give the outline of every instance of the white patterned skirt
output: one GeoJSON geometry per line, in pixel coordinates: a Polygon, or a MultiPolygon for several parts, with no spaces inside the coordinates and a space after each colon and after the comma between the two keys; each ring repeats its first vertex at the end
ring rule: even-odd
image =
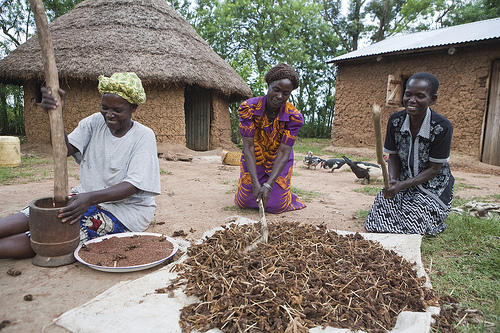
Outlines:
{"type": "Polygon", "coordinates": [[[437,200],[422,192],[416,186],[399,192],[394,199],[388,199],[384,198],[381,190],[377,195],[371,208],[365,223],[366,230],[370,232],[408,234],[421,234],[434,235],[443,231],[446,227],[444,221],[450,212],[452,199],[452,193],[446,206],[437,200]]]}

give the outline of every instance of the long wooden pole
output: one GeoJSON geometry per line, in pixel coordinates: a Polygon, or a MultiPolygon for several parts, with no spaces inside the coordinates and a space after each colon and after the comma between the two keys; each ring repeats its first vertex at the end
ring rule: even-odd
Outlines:
{"type": "Polygon", "coordinates": [[[384,183],[385,188],[389,188],[389,180],[387,166],[383,157],[383,146],[382,142],[381,121],[381,116],[380,105],[374,104],[372,109],[373,115],[373,119],[375,132],[376,144],[376,148],[377,158],[378,164],[380,164],[382,168],[384,183]]]}
{"type": "MultiPolygon", "coordinates": [[[[66,204],[68,193],[67,150],[65,139],[64,127],[61,102],[58,107],[48,112],[50,124],[54,163],[54,196],[56,205],[63,206],[66,204]]],[[[34,16],[37,29],[37,33],[42,52],[43,64],[45,72],[46,84],[51,91],[53,96],[59,96],[59,83],[54,51],[48,23],[42,0],[29,0],[34,16]]]]}

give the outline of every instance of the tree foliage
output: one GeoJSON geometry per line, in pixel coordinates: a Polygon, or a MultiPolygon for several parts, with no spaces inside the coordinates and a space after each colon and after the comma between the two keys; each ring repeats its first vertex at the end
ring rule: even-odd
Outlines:
{"type": "Polygon", "coordinates": [[[6,85],[0,84],[0,135],[24,135],[23,91],[21,87],[13,85],[6,85]]]}
{"type": "Polygon", "coordinates": [[[349,4],[349,10],[346,16],[342,14],[342,0],[318,0],[321,4],[322,8],[320,12],[325,21],[329,23],[331,27],[341,42],[344,50],[348,52],[355,51],[358,47],[358,41],[365,30],[364,25],[362,21],[366,14],[360,11],[366,0],[351,0],[349,4]]]}
{"type": "Polygon", "coordinates": [[[388,35],[392,35],[397,29],[398,22],[401,15],[401,10],[406,0],[371,0],[365,9],[368,14],[372,16],[374,22],[378,22],[378,26],[371,26],[367,28],[370,29],[374,32],[371,38],[373,42],[378,42],[384,39],[388,35]]]}
{"type": "MultiPolygon", "coordinates": [[[[0,5],[2,9],[0,13],[1,36],[0,41],[0,54],[4,56],[24,42],[34,34],[36,30],[33,14],[30,7],[29,0],[0,0],[0,5]]],[[[83,0],[44,0],[45,11],[49,22],[58,17],[66,13],[83,0]]]]}
{"type": "MultiPolygon", "coordinates": [[[[335,68],[325,62],[338,55],[356,50],[361,41],[375,42],[400,32],[418,31],[472,22],[491,18],[500,17],[500,0],[348,0],[348,8],[342,8],[343,0],[165,0],[183,15],[212,48],[236,70],[249,85],[255,96],[267,93],[263,78],[268,69],[279,62],[285,62],[296,68],[300,76],[300,87],[292,94],[291,101],[304,115],[306,122],[300,133],[300,136],[329,137],[335,109],[335,68]]],[[[0,0],[1,9],[0,16],[0,58],[5,56],[35,33],[34,21],[28,0],[0,0]]],[[[1,106],[0,111],[0,128],[3,132],[8,131],[18,132],[22,103],[22,87],[0,85],[1,106]]],[[[43,0],[49,21],[66,13],[83,0],[43,0]]],[[[237,105],[231,105],[231,119],[236,135],[238,123],[237,105]]]]}
{"type": "Polygon", "coordinates": [[[403,18],[399,27],[400,30],[419,31],[474,22],[494,18],[500,17],[500,0],[407,0],[401,11],[403,18]]]}
{"type": "MultiPolygon", "coordinates": [[[[196,0],[194,8],[194,13],[184,15],[190,18],[190,23],[221,57],[227,61],[246,81],[256,96],[265,94],[267,87],[264,81],[265,74],[273,66],[281,62],[288,63],[298,71],[300,76],[300,86],[292,95],[291,102],[301,110],[309,126],[304,126],[302,133],[308,132],[310,135],[329,136],[334,109],[334,100],[331,95],[334,90],[335,74],[326,61],[336,55],[339,44],[338,38],[319,14],[321,8],[315,1],[285,0],[229,0],[225,1],[209,0],[196,0]]],[[[236,105],[232,107],[233,125],[237,126],[236,105]]]]}
{"type": "MultiPolygon", "coordinates": [[[[36,28],[33,15],[28,0],[0,0],[1,9],[0,16],[1,33],[0,37],[0,57],[2,58],[23,43],[36,32],[36,28]]],[[[0,84],[0,135],[24,135],[23,95],[23,91],[22,87],[11,85],[6,85],[0,84]]],[[[71,10],[74,6],[83,0],[44,0],[45,11],[49,22],[71,10]]]]}
{"type": "Polygon", "coordinates": [[[1,52],[4,55],[8,54],[11,50],[16,48],[25,41],[30,32],[29,30],[32,25],[32,17],[29,11],[29,5],[28,1],[6,0],[2,0],[0,3],[2,10],[0,14],[0,21],[2,32],[2,37],[0,41],[1,52]]]}

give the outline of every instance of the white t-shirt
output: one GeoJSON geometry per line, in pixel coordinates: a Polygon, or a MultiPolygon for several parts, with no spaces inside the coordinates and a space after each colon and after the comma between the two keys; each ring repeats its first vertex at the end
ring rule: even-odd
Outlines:
{"type": "Polygon", "coordinates": [[[113,136],[100,113],[96,113],[80,121],[76,129],[68,135],[69,143],[79,150],[73,155],[76,161],[80,166],[80,185],[73,189],[72,193],[84,193],[104,189],[125,181],[130,183],[140,190],[123,200],[102,203],[98,204],[104,209],[110,212],[116,217],[130,230],[136,232],[144,231],[149,225],[153,218],[156,209],[155,196],[161,194],[159,167],[155,134],[151,129],[137,122],[133,122],[132,128],[121,138],[113,136]]]}

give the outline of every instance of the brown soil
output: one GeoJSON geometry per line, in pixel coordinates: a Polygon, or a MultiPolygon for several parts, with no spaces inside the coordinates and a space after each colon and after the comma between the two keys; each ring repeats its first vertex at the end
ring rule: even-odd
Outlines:
{"type": "MultiPolygon", "coordinates": [[[[199,239],[205,231],[225,224],[237,214],[258,221],[260,216],[257,210],[243,210],[236,208],[233,200],[239,174],[239,166],[222,165],[220,157],[221,151],[195,152],[180,146],[159,145],[159,151],[165,156],[160,161],[162,188],[162,195],[156,198],[158,207],[154,221],[147,231],[189,240],[199,239]]],[[[143,271],[117,274],[97,271],[78,263],[56,268],[42,268],[33,265],[30,259],[20,260],[0,260],[0,287],[1,303],[9,306],[0,306],[0,322],[9,321],[1,332],[42,332],[66,332],[62,327],[51,324],[52,320],[66,311],[83,304],[119,282],[138,278],[162,266],[143,271]],[[30,302],[24,300],[24,295],[32,295],[30,302]]],[[[265,214],[269,224],[303,222],[315,225],[322,224],[329,229],[365,232],[362,219],[357,216],[360,210],[368,210],[373,202],[374,197],[357,191],[364,187],[346,166],[332,173],[323,169],[308,169],[302,165],[300,154],[296,154],[296,163],[291,184],[308,206],[304,209],[277,215],[265,214]]],[[[500,168],[481,164],[470,157],[452,155],[451,161],[452,171],[458,183],[463,185],[454,197],[466,198],[485,197],[500,193],[500,168]]],[[[35,182],[0,185],[0,218],[12,214],[23,208],[32,200],[53,195],[53,179],[47,179],[35,182]]],[[[322,158],[330,158],[333,151],[374,160],[374,149],[342,148],[335,147],[323,151],[322,158]]],[[[22,152],[39,156],[43,153],[50,157],[50,150],[36,145],[23,145],[22,152]]],[[[78,166],[69,158],[70,187],[78,184],[78,166]]],[[[381,187],[379,180],[371,185],[381,187]]]]}

